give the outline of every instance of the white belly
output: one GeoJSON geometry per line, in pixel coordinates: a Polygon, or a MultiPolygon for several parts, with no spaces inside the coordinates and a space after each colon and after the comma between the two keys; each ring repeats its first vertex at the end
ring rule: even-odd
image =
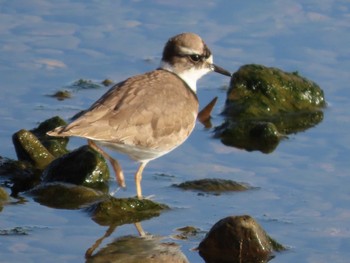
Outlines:
{"type": "Polygon", "coordinates": [[[149,161],[157,158],[169,152],[175,148],[171,149],[167,151],[162,151],[155,149],[151,149],[143,147],[133,146],[135,145],[119,144],[100,141],[93,141],[97,144],[101,146],[106,147],[110,149],[127,155],[132,159],[136,161],[142,162],[143,161],[149,161]]]}

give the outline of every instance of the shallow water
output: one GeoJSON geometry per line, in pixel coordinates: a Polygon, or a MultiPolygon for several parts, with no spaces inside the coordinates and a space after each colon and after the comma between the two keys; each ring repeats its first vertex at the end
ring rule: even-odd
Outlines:
{"type": "MultiPolygon", "coordinates": [[[[180,1],[175,4],[169,1],[58,1],[3,1],[0,5],[0,122],[0,156],[17,158],[10,138],[12,134],[22,128],[31,129],[40,122],[57,114],[67,119],[96,100],[105,90],[81,90],[74,92],[72,99],[59,101],[47,96],[81,78],[99,81],[108,78],[118,82],[131,75],[154,69],[158,65],[164,43],[171,36],[184,31],[192,31],[201,35],[213,52],[215,63],[234,72],[243,64],[254,63],[277,67],[287,71],[296,71],[319,84],[323,88],[328,104],[322,123],[304,132],[292,135],[282,141],[273,153],[248,152],[225,146],[212,137],[212,130],[206,130],[200,123],[186,143],[171,153],[149,164],[144,173],[143,190],[145,195],[154,195],[153,200],[172,206],[171,210],[142,223],[143,228],[151,234],[164,236],[181,245],[182,250],[191,262],[203,262],[197,253],[190,250],[198,245],[204,234],[183,241],[171,239],[179,227],[193,225],[206,232],[217,220],[230,215],[248,214],[255,218],[271,236],[290,249],[286,252],[278,253],[272,262],[347,262],[350,255],[349,155],[350,151],[349,83],[350,59],[349,45],[350,39],[350,7],[348,1],[271,1],[267,3],[252,1],[239,3],[224,1],[207,2],[199,1],[180,1]],[[183,192],[170,186],[174,183],[203,178],[223,178],[247,183],[259,189],[230,194],[215,195],[199,195],[195,192],[183,192]]],[[[39,262],[43,261],[74,262],[84,261],[84,253],[108,229],[95,223],[83,211],[54,209],[39,205],[27,196],[22,196],[26,202],[7,204],[0,213],[0,229],[25,228],[27,235],[0,236],[0,262],[39,262]]],[[[223,121],[219,115],[225,101],[225,89],[230,79],[212,73],[200,80],[198,94],[202,107],[215,96],[220,96],[213,117],[214,126],[223,121]]],[[[120,161],[127,175],[127,190],[118,192],[117,196],[134,196],[135,190],[132,176],[137,166],[122,156],[120,161]]],[[[123,225],[101,243],[100,249],[121,235],[138,235],[133,225],[123,225]]],[[[74,139],[69,142],[71,150],[83,144],[84,140],[74,139]]],[[[116,187],[114,178],[110,178],[111,190],[116,187]]]]}

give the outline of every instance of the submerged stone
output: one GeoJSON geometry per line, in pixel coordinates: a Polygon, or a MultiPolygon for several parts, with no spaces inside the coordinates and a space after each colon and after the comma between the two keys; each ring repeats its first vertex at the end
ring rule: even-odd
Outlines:
{"type": "Polygon", "coordinates": [[[137,198],[115,198],[109,195],[109,197],[91,206],[87,210],[91,215],[94,221],[101,225],[120,225],[133,223],[137,222],[154,217],[159,216],[160,212],[169,208],[165,205],[161,204],[145,199],[141,200],[137,198]]]}
{"type": "Polygon", "coordinates": [[[267,262],[273,256],[271,252],[285,250],[285,248],[270,237],[268,235],[258,223],[251,217],[247,215],[241,216],[232,216],[222,219],[215,224],[200,244],[198,248],[200,256],[207,262],[228,262],[232,263],[249,262],[267,262]]]}
{"type": "Polygon", "coordinates": [[[181,251],[178,245],[172,242],[162,242],[160,237],[150,236],[141,237],[129,236],[125,236],[117,239],[100,250],[94,255],[89,255],[86,259],[86,263],[103,262],[112,262],[135,263],[161,263],[165,262],[178,263],[185,263],[189,262],[185,255],[181,251]]]}
{"type": "Polygon", "coordinates": [[[72,97],[70,96],[72,96],[70,91],[66,90],[60,90],[56,92],[53,94],[48,96],[55,98],[60,101],[70,98],[72,97]]]}
{"type": "Polygon", "coordinates": [[[197,228],[193,226],[184,226],[186,227],[177,228],[176,231],[180,233],[177,234],[172,236],[172,238],[180,240],[188,240],[188,239],[197,237],[198,235],[203,233],[203,231],[198,228],[197,228]]]}
{"type": "Polygon", "coordinates": [[[54,208],[65,209],[78,209],[84,207],[101,199],[104,195],[100,192],[88,187],[77,185],[58,182],[52,183],[43,183],[34,188],[27,192],[27,194],[31,195],[35,201],[43,205],[54,208]]]}
{"type": "Polygon", "coordinates": [[[29,233],[29,229],[24,227],[15,227],[11,229],[0,229],[0,236],[19,236],[28,235],[29,233]]]}
{"type": "Polygon", "coordinates": [[[96,83],[90,80],[83,79],[79,79],[70,85],[69,88],[76,90],[87,89],[98,89],[102,87],[103,86],[98,83],[96,83]]]}
{"type": "Polygon", "coordinates": [[[97,152],[90,147],[86,145],[73,151],[58,158],[51,163],[44,171],[42,177],[44,182],[65,182],[79,185],[82,184],[90,186],[103,183],[107,183],[109,178],[109,170],[104,158],[97,152]]]}
{"type": "Polygon", "coordinates": [[[46,149],[35,135],[31,132],[27,130],[22,129],[14,134],[12,138],[15,148],[18,159],[22,161],[27,161],[34,165],[38,169],[42,170],[49,164],[54,160],[54,156],[46,149]]]}
{"type": "Polygon", "coordinates": [[[184,182],[173,186],[180,188],[184,190],[193,190],[210,193],[217,193],[233,191],[244,191],[252,188],[248,186],[248,185],[230,180],[220,179],[199,179],[201,180],[196,180],[184,182]]]}

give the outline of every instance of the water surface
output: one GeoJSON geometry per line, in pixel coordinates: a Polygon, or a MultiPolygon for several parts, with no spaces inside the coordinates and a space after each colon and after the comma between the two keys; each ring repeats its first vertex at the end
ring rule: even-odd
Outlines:
{"type": "MultiPolygon", "coordinates": [[[[171,153],[149,164],[144,173],[143,190],[145,195],[154,195],[153,200],[170,205],[173,209],[155,218],[142,222],[143,228],[151,234],[165,236],[181,245],[182,250],[191,262],[203,262],[193,249],[205,234],[183,241],[174,240],[169,237],[176,234],[176,228],[191,225],[206,231],[218,220],[229,215],[248,214],[257,219],[272,237],[290,248],[288,252],[278,253],[272,262],[347,262],[350,255],[350,202],[349,187],[350,119],[349,115],[350,27],[350,7],[348,1],[251,1],[247,2],[225,1],[151,1],[37,1],[1,1],[0,6],[0,122],[0,156],[17,158],[10,138],[12,134],[22,128],[31,129],[40,122],[57,114],[67,119],[96,100],[105,90],[81,90],[73,93],[73,98],[61,102],[47,96],[81,78],[99,81],[108,78],[118,82],[131,75],[154,69],[158,65],[164,43],[170,36],[186,31],[193,31],[201,35],[213,52],[215,62],[233,72],[245,63],[258,63],[281,68],[286,71],[296,71],[319,84],[324,90],[329,105],[325,111],[323,122],[305,132],[291,135],[279,145],[273,153],[248,152],[223,145],[212,137],[212,133],[199,124],[186,143],[171,153]],[[248,183],[259,188],[253,191],[215,196],[180,191],[170,186],[174,183],[203,178],[222,178],[248,183]]],[[[0,237],[0,262],[38,262],[50,260],[60,262],[83,262],[85,252],[108,229],[93,222],[86,213],[78,210],[59,210],[40,205],[24,194],[25,202],[5,206],[1,212],[0,229],[22,227],[27,230],[27,235],[0,237]]],[[[225,101],[225,89],[230,81],[223,76],[212,74],[200,79],[198,94],[202,107],[215,96],[220,96],[213,117],[213,125],[219,125],[222,120],[219,114],[225,101]]],[[[118,196],[133,196],[135,192],[133,177],[136,165],[123,156],[119,158],[127,176],[127,190],[118,192],[118,196]]],[[[133,225],[123,225],[101,243],[102,248],[119,236],[138,235],[133,225]]],[[[73,149],[85,143],[83,139],[72,139],[69,147],[73,149]]],[[[115,187],[114,177],[110,179],[111,189],[115,187]]]]}

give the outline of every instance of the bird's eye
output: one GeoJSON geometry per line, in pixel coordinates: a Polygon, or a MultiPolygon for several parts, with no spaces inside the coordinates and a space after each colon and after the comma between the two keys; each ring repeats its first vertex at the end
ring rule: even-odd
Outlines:
{"type": "Polygon", "coordinates": [[[190,59],[194,62],[199,62],[201,60],[201,56],[197,54],[192,54],[194,55],[189,55],[190,59]]]}

